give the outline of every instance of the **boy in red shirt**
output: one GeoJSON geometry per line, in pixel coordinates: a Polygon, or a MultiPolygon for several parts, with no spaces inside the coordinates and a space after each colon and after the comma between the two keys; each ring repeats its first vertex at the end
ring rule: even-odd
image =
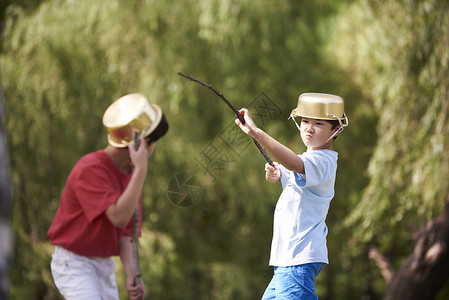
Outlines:
{"type": "MultiPolygon", "coordinates": [[[[52,273],[56,286],[66,299],[119,299],[115,278],[115,266],[111,256],[119,256],[127,275],[127,290],[131,299],[143,299],[145,295],[144,283],[134,286],[134,270],[131,244],[130,239],[132,231],[132,216],[138,204],[141,209],[141,194],[147,173],[148,159],[152,154],[158,141],[168,130],[168,124],[162,111],[157,105],[151,105],[145,96],[138,94],[129,94],[115,101],[106,111],[103,117],[103,123],[108,130],[108,138],[109,144],[105,149],[87,154],[80,159],[71,171],[61,196],[59,208],[47,233],[55,248],[51,264],[52,273]],[[133,140],[133,134],[136,130],[140,135],[140,146],[136,149],[133,140]]],[[[139,213],[139,221],[138,232],[140,237],[141,227],[141,213],[139,213]]]]}

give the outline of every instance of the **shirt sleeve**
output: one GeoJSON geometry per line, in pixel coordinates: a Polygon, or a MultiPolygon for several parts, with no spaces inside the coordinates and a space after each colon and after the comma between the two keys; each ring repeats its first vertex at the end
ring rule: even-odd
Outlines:
{"type": "Polygon", "coordinates": [[[329,173],[328,170],[328,162],[324,156],[320,155],[318,151],[311,152],[306,152],[300,156],[300,157],[304,163],[305,173],[305,179],[299,174],[295,173],[295,180],[299,186],[304,187],[309,187],[316,186],[320,184],[325,180],[329,173]]]}
{"type": "MultiPolygon", "coordinates": [[[[281,182],[283,189],[287,185],[290,180],[290,183],[296,184],[300,187],[303,187],[305,182],[303,178],[301,174],[297,173],[286,168],[282,165],[278,165],[280,166],[281,178],[281,182]],[[304,181],[304,183],[300,182],[304,181]]],[[[301,155],[297,156],[301,158],[302,159],[301,155]]]]}
{"type": "Polygon", "coordinates": [[[281,175],[280,179],[282,186],[282,188],[285,188],[285,186],[287,183],[289,179],[289,177],[291,173],[291,171],[287,169],[282,165],[279,165],[281,175]]]}
{"type": "Polygon", "coordinates": [[[110,180],[106,169],[100,166],[90,166],[82,169],[79,173],[76,179],[75,192],[77,199],[78,199],[89,222],[91,222],[100,215],[111,205],[116,202],[120,195],[117,192],[110,184],[110,180]]]}

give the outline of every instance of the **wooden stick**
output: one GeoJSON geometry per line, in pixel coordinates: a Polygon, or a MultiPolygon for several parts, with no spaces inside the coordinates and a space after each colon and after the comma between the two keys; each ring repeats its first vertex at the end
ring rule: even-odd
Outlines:
{"type": "Polygon", "coordinates": [[[377,248],[373,247],[372,246],[369,250],[368,256],[371,260],[372,258],[376,264],[380,269],[383,277],[386,283],[389,284],[391,281],[395,273],[391,264],[388,260],[377,248]]]}
{"type": "MultiPolygon", "coordinates": [[[[138,234],[139,212],[139,202],[135,209],[133,214],[132,233],[131,239],[132,247],[133,258],[134,270],[134,286],[140,285],[142,276],[141,278],[140,258],[138,240],[138,234]]],[[[139,132],[135,131],[134,134],[134,146],[136,150],[139,148],[140,142],[140,136],[139,132]]]]}
{"type": "MultiPolygon", "coordinates": [[[[210,89],[211,90],[223,100],[231,109],[242,124],[246,123],[243,117],[239,112],[226,98],[223,94],[219,92],[211,85],[203,82],[197,79],[179,72],[178,71],[178,75],[179,75],[197,83],[210,89]]],[[[266,150],[261,146],[259,142],[252,138],[252,139],[254,143],[266,160],[271,166],[275,166],[273,162],[266,152],[266,150]]]]}

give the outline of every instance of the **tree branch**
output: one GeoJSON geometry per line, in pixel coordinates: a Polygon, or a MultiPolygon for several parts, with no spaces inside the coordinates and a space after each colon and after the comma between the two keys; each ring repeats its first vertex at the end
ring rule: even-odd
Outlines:
{"type": "Polygon", "coordinates": [[[368,257],[373,260],[380,269],[381,273],[387,284],[389,284],[395,273],[390,262],[389,261],[376,247],[371,247],[368,253],[368,257]]]}
{"type": "Polygon", "coordinates": [[[439,216],[429,221],[425,227],[418,232],[414,250],[401,267],[394,275],[389,283],[383,299],[388,300],[405,299],[410,300],[435,299],[439,291],[449,278],[449,240],[449,195],[446,204],[446,210],[439,216]]]}

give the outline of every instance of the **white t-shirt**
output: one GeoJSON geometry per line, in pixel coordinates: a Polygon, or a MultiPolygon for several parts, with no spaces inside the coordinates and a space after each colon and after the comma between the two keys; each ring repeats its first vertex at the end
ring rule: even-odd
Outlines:
{"type": "Polygon", "coordinates": [[[309,263],[328,263],[328,256],[326,242],[326,238],[328,230],[325,221],[331,201],[334,195],[334,186],[336,175],[338,153],[331,150],[317,150],[306,152],[299,156],[305,164],[305,179],[301,174],[288,170],[284,166],[280,166],[283,191],[278,200],[275,210],[274,216],[273,235],[270,260],[269,265],[274,266],[291,266],[309,263]]]}

